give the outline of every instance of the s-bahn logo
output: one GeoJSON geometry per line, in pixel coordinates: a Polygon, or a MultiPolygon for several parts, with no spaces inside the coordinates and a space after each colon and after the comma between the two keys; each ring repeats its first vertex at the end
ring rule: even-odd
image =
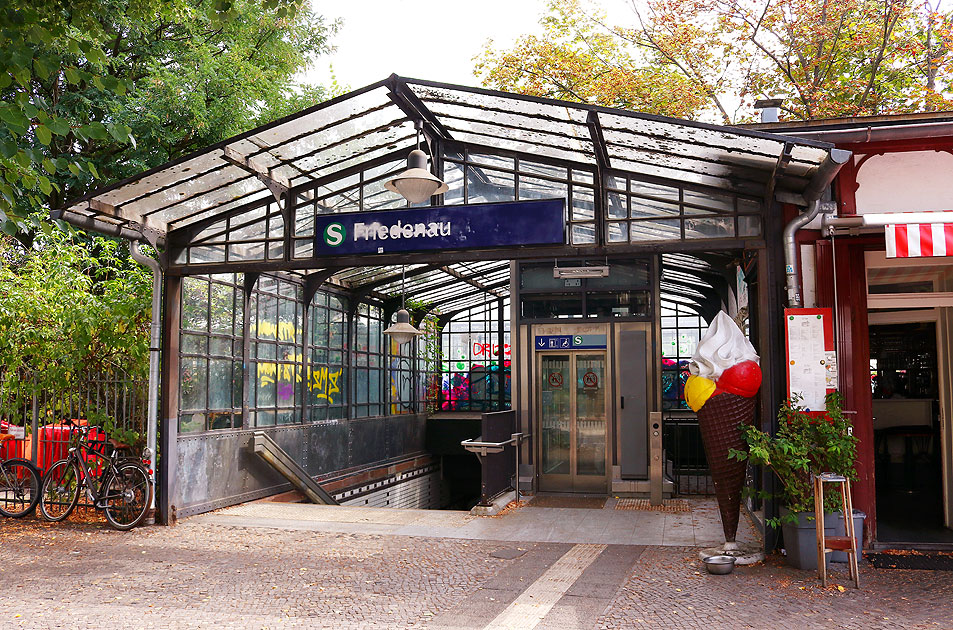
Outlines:
{"type": "Polygon", "coordinates": [[[336,247],[342,244],[346,237],[346,228],[340,223],[332,223],[327,225],[324,231],[324,239],[327,246],[336,247]]]}

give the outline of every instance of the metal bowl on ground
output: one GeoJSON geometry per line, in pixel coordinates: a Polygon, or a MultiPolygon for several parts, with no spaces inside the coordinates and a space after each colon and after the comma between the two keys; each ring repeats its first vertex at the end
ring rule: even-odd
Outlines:
{"type": "Polygon", "coordinates": [[[703,561],[708,572],[712,574],[721,575],[732,573],[736,560],[733,556],[725,555],[716,555],[704,558],[703,561]]]}

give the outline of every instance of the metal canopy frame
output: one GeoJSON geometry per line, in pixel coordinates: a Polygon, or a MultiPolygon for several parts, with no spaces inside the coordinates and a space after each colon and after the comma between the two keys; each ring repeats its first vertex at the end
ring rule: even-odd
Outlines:
{"type": "MultiPolygon", "coordinates": [[[[172,276],[225,271],[281,271],[307,280],[312,291],[317,278],[385,301],[400,294],[399,264],[408,265],[407,296],[457,312],[482,299],[507,297],[508,263],[503,258],[584,256],[626,253],[661,253],[740,249],[765,243],[761,238],[703,239],[618,245],[607,242],[606,178],[617,172],[648,182],[672,182],[701,191],[719,191],[763,201],[762,212],[771,212],[774,198],[797,201],[829,174],[829,143],[588,105],[394,76],[244,133],[88,194],[51,214],[79,227],[132,239],[142,237],[167,248],[161,264],[172,276]],[[417,120],[423,123],[424,142],[441,172],[444,147],[471,147],[591,172],[595,242],[586,246],[558,246],[542,249],[340,257],[334,260],[296,260],[291,252],[296,227],[302,219],[294,213],[305,203],[318,207],[324,188],[343,178],[365,178],[369,165],[377,165],[374,177],[383,181],[391,164],[400,163],[415,143],[417,120]],[[262,231],[281,224],[283,256],[255,261],[180,264],[173,254],[210,230],[256,230],[254,221],[240,219],[258,208],[263,214],[262,231]]],[[[689,299],[707,302],[724,289],[711,269],[665,271],[663,262],[662,288],[689,299]]],[[[365,195],[363,187],[347,194],[365,195]]]]}

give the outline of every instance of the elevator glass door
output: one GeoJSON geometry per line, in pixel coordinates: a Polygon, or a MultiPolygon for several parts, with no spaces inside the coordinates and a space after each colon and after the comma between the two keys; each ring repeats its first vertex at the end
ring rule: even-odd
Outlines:
{"type": "Polygon", "coordinates": [[[560,353],[539,353],[538,385],[539,433],[541,437],[540,468],[540,490],[553,492],[605,492],[607,488],[606,454],[607,446],[606,353],[595,351],[560,353]]]}

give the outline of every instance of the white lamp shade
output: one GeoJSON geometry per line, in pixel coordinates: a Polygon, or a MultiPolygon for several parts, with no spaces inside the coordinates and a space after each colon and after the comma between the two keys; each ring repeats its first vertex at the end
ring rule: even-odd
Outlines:
{"type": "Polygon", "coordinates": [[[384,185],[386,189],[399,194],[411,203],[422,203],[435,194],[440,194],[449,190],[448,185],[431,173],[427,168],[427,158],[425,152],[415,148],[408,157],[408,168],[390,180],[386,181],[384,185]]]}
{"type": "Polygon", "coordinates": [[[410,322],[410,316],[408,311],[404,309],[399,309],[396,314],[397,322],[382,332],[387,335],[399,345],[403,345],[411,341],[418,336],[422,335],[423,332],[414,327],[410,322]]]}

